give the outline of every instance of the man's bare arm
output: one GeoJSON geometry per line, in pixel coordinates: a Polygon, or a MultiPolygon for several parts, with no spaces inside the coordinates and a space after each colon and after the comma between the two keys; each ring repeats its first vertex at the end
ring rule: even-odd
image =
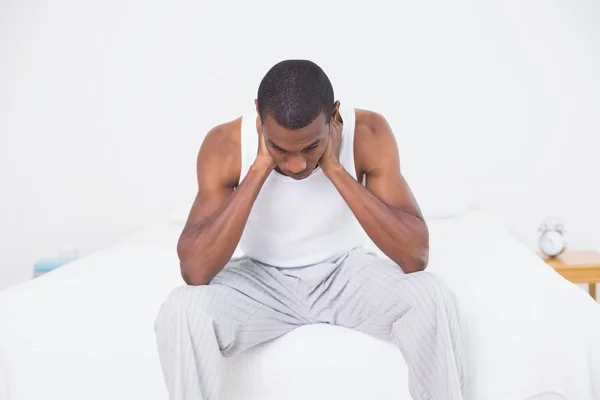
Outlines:
{"type": "Polygon", "coordinates": [[[338,164],[326,173],[341,194],[368,235],[379,249],[395,262],[407,273],[424,270],[428,262],[429,238],[428,229],[418,205],[400,171],[398,150],[394,135],[383,117],[375,113],[366,113],[362,111],[365,124],[355,138],[355,153],[361,161],[362,170],[366,175],[366,188],[355,180],[338,164]]]}
{"type": "Polygon", "coordinates": [[[239,145],[235,145],[227,140],[228,135],[227,128],[217,127],[208,134],[201,147],[198,157],[197,169],[198,177],[198,192],[178,244],[177,248],[183,280],[189,285],[207,285],[230,260],[239,242],[252,207],[263,184],[272,169],[268,162],[257,158],[244,179],[236,186],[240,168],[239,153],[239,145]]]}

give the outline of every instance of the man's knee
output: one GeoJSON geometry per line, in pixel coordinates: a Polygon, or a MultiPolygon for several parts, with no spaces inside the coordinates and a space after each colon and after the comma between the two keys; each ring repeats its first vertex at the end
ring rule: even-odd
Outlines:
{"type": "Polygon", "coordinates": [[[170,323],[174,323],[176,319],[187,318],[191,310],[206,309],[209,303],[210,293],[209,286],[191,286],[185,285],[176,288],[169,294],[160,307],[154,325],[155,332],[159,332],[163,324],[170,323]]]}
{"type": "Polygon", "coordinates": [[[435,305],[447,304],[456,302],[455,296],[442,279],[436,274],[425,271],[421,271],[406,275],[407,282],[410,286],[410,290],[414,292],[417,301],[429,300],[435,305]]]}

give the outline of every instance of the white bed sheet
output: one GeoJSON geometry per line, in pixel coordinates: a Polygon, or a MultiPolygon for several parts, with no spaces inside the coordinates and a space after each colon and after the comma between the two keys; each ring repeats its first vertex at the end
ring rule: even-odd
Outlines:
{"type": "MultiPolygon", "coordinates": [[[[166,399],[166,393],[155,347],[153,324],[159,306],[171,290],[182,283],[174,249],[181,225],[167,224],[140,232],[104,250],[83,258],[46,275],[0,292],[0,400],[59,399],[166,399]]],[[[453,219],[430,221],[431,250],[429,271],[439,274],[457,295],[460,303],[469,378],[466,399],[481,400],[488,399],[519,400],[528,398],[547,399],[600,400],[600,307],[580,288],[566,281],[548,267],[528,249],[517,242],[497,219],[483,211],[469,211],[453,219]],[[547,397],[526,397],[546,393],[547,397]]],[[[279,342],[263,346],[280,350],[285,337],[279,342]]],[[[399,383],[405,385],[406,377],[398,377],[399,383]]],[[[293,331],[287,340],[294,341],[293,331]]]]}

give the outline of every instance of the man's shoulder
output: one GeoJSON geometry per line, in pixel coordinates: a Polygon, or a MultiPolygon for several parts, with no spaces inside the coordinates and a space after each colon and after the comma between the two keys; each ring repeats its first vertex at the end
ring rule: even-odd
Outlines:
{"type": "Polygon", "coordinates": [[[241,124],[242,118],[240,117],[215,126],[209,130],[202,143],[202,147],[207,147],[211,153],[216,152],[220,154],[234,152],[240,149],[240,140],[241,124]]]}
{"type": "Polygon", "coordinates": [[[391,131],[390,127],[385,117],[380,113],[375,111],[357,108],[355,111],[356,118],[355,129],[355,135],[363,136],[388,135],[391,131]]]}
{"type": "Polygon", "coordinates": [[[235,181],[237,176],[238,180],[241,167],[241,144],[240,137],[242,116],[215,126],[209,130],[202,142],[198,156],[198,168],[207,168],[213,170],[220,175],[225,177],[229,181],[235,181]]]}
{"type": "Polygon", "coordinates": [[[372,165],[374,160],[377,160],[380,154],[390,145],[397,146],[393,132],[386,118],[380,113],[375,111],[360,109],[356,109],[356,116],[354,146],[355,159],[359,164],[364,172],[368,171],[372,165]]]}

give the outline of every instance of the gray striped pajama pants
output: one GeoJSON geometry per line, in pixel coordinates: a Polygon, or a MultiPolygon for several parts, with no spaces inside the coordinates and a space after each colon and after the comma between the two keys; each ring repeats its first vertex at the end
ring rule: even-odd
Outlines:
{"type": "Polygon", "coordinates": [[[223,358],[235,355],[256,345],[276,338],[301,325],[321,323],[334,324],[393,341],[400,347],[409,371],[409,391],[414,399],[462,400],[463,375],[457,306],[454,296],[436,276],[428,272],[406,274],[394,263],[364,249],[355,249],[339,259],[309,267],[295,268],[279,268],[258,263],[248,258],[233,259],[207,286],[183,286],[174,290],[160,308],[155,324],[155,330],[160,361],[170,400],[221,400],[223,380],[223,358]]]}

